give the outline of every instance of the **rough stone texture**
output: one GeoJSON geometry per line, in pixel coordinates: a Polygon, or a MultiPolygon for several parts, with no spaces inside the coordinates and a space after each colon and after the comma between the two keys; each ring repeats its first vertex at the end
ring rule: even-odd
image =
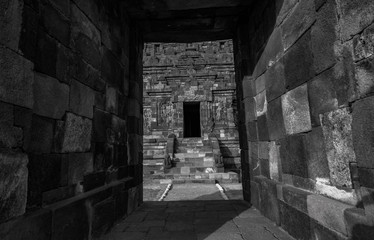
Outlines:
{"type": "Polygon", "coordinates": [[[283,116],[286,134],[290,135],[308,131],[312,130],[311,129],[311,122],[309,108],[308,93],[307,86],[306,84],[288,92],[282,96],[282,104],[283,116]]]}
{"type": "Polygon", "coordinates": [[[297,5],[291,15],[287,19],[282,26],[282,36],[284,44],[284,49],[286,50],[296,42],[296,41],[312,24],[315,20],[315,10],[314,1],[305,0],[301,0],[297,5]]]}
{"type": "Polygon", "coordinates": [[[367,28],[359,35],[357,35],[353,38],[353,42],[354,60],[356,61],[363,60],[363,59],[371,57],[374,53],[374,23],[367,28]]]}
{"type": "Polygon", "coordinates": [[[355,77],[356,77],[357,91],[356,93],[359,98],[365,97],[365,96],[374,92],[374,56],[361,61],[355,65],[356,72],[355,77]]]}
{"type": "Polygon", "coordinates": [[[254,98],[246,98],[245,100],[244,98],[245,115],[245,122],[252,121],[256,120],[256,109],[255,102],[254,98]]]}
{"type": "Polygon", "coordinates": [[[336,62],[335,49],[334,49],[337,38],[337,18],[336,5],[335,1],[329,0],[319,11],[317,14],[317,21],[313,26],[311,32],[311,36],[313,54],[314,62],[314,69],[317,74],[332,66],[336,62]]]}
{"type": "Polygon", "coordinates": [[[116,114],[118,113],[118,97],[116,89],[111,87],[108,87],[106,90],[106,103],[105,107],[106,111],[116,114]]]}
{"type": "Polygon", "coordinates": [[[93,172],[93,158],[92,153],[71,153],[66,156],[67,159],[63,159],[68,162],[68,183],[71,184],[76,184],[83,181],[84,176],[88,174],[93,172]]]}
{"type": "Polygon", "coordinates": [[[93,115],[93,108],[95,100],[95,92],[90,88],[74,80],[73,80],[71,84],[70,93],[70,110],[75,113],[81,116],[87,117],[92,119],[93,115]]]}
{"type": "Polygon", "coordinates": [[[374,18],[374,12],[372,11],[374,8],[374,3],[370,0],[337,0],[340,12],[341,19],[339,23],[341,31],[341,36],[343,40],[347,40],[351,38],[356,34],[363,30],[366,27],[373,22],[374,18]]]}
{"type": "Polygon", "coordinates": [[[316,220],[323,225],[338,232],[342,233],[347,236],[347,231],[345,222],[344,218],[344,214],[345,210],[351,208],[351,206],[322,196],[314,195],[309,195],[307,200],[308,208],[308,213],[310,217],[316,220]]]}
{"type": "Polygon", "coordinates": [[[46,118],[40,117],[34,114],[32,117],[29,140],[28,142],[24,141],[24,146],[27,151],[33,153],[49,153],[51,150],[53,141],[54,121],[46,118]]]}
{"type": "Polygon", "coordinates": [[[57,122],[55,140],[56,141],[55,146],[55,151],[63,153],[72,152],[84,152],[89,150],[91,146],[91,141],[92,121],[88,119],[84,119],[71,113],[67,113],[64,121],[57,122]]]}
{"type": "Polygon", "coordinates": [[[283,58],[285,75],[286,85],[286,89],[292,89],[300,85],[314,77],[314,69],[309,66],[313,66],[313,56],[311,42],[311,35],[310,30],[303,35],[289,51],[285,54],[283,58]]]}
{"type": "Polygon", "coordinates": [[[359,167],[368,168],[374,168],[374,163],[372,159],[374,153],[373,142],[374,141],[372,137],[374,132],[374,128],[372,122],[374,118],[374,97],[370,97],[363,100],[354,103],[353,108],[353,120],[352,125],[353,143],[354,149],[359,167]]]}
{"type": "Polygon", "coordinates": [[[0,100],[10,103],[29,108],[33,107],[34,100],[33,95],[33,89],[32,87],[34,79],[34,75],[32,71],[33,67],[33,64],[10,50],[0,46],[0,100]]]}
{"type": "Polygon", "coordinates": [[[308,177],[315,180],[318,178],[329,179],[330,176],[328,163],[325,148],[325,143],[322,128],[318,127],[319,128],[314,128],[311,132],[306,135],[305,141],[307,148],[306,148],[308,159],[308,177]]]}
{"type": "Polygon", "coordinates": [[[332,183],[336,186],[343,187],[352,187],[352,183],[349,165],[350,162],[355,162],[356,160],[355,151],[354,153],[352,138],[352,116],[348,108],[345,108],[321,115],[321,120],[324,138],[325,138],[325,146],[330,173],[330,179],[332,183]]]}
{"type": "Polygon", "coordinates": [[[259,117],[267,113],[267,107],[268,103],[266,99],[266,91],[264,91],[255,96],[256,108],[256,116],[259,117]]]}
{"type": "Polygon", "coordinates": [[[27,170],[28,158],[26,154],[3,150],[0,154],[0,166],[1,170],[0,177],[0,223],[7,221],[11,218],[19,216],[25,213],[26,204],[27,196],[27,188],[28,168],[27,170]]]}
{"type": "Polygon", "coordinates": [[[285,85],[285,77],[283,61],[279,60],[281,61],[276,62],[273,66],[268,69],[265,74],[266,82],[266,90],[267,98],[269,102],[276,98],[280,97],[280,96],[286,92],[285,85]]]}
{"type": "Polygon", "coordinates": [[[13,112],[14,110],[12,105],[7,104],[0,102],[0,147],[7,148],[13,148],[17,147],[22,146],[23,133],[22,129],[14,126],[14,116],[13,112]]]}
{"type": "Polygon", "coordinates": [[[0,43],[16,51],[18,50],[18,45],[20,37],[22,19],[23,1],[15,0],[8,1],[6,0],[2,0],[0,3],[0,28],[2,33],[0,37],[0,43]]]}
{"type": "Polygon", "coordinates": [[[33,87],[34,97],[34,102],[33,111],[37,114],[46,117],[57,119],[61,119],[65,113],[68,108],[69,104],[69,89],[68,85],[60,83],[58,80],[41,74],[36,74],[34,83],[33,87]]]}
{"type": "Polygon", "coordinates": [[[270,179],[277,181],[280,181],[281,179],[281,165],[280,150],[280,146],[273,141],[269,143],[269,161],[270,175],[270,179]]]}
{"type": "Polygon", "coordinates": [[[286,133],[285,130],[285,122],[283,118],[282,105],[282,103],[281,98],[278,98],[268,104],[268,110],[266,115],[267,117],[268,126],[269,132],[269,139],[272,140],[276,140],[280,139],[284,137],[286,133]]]}

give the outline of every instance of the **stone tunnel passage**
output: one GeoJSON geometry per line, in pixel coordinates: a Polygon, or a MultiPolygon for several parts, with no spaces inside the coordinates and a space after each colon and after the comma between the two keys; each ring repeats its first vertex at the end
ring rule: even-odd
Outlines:
{"type": "MultiPolygon", "coordinates": [[[[232,39],[234,63],[238,134],[240,147],[240,169],[244,200],[251,203],[266,217],[297,239],[372,239],[374,220],[374,151],[373,42],[374,2],[370,0],[192,0],[114,1],[94,0],[7,0],[0,3],[0,239],[10,240],[41,239],[51,240],[68,239],[99,239],[117,223],[135,214],[157,210],[156,206],[142,205],[143,164],[146,160],[143,154],[143,136],[146,130],[143,125],[143,56],[144,42],[199,42],[232,39]]],[[[210,144],[213,151],[209,164],[215,163],[217,170],[231,161],[214,157],[214,151],[231,149],[212,137],[209,142],[199,142],[202,148],[210,144]]],[[[233,217],[226,226],[217,220],[219,226],[236,228],[236,237],[241,228],[233,217]]],[[[173,211],[183,207],[164,201],[161,210],[173,211]]],[[[211,229],[207,222],[196,222],[188,227],[211,229]]],[[[179,174],[192,175],[191,168],[180,166],[179,174]]],[[[240,225],[250,229],[253,225],[249,216],[240,225]]],[[[207,210],[218,206],[204,201],[200,207],[207,210]]],[[[147,219],[148,213],[140,222],[145,229],[151,224],[147,219]]],[[[217,172],[217,177],[230,179],[230,174],[217,172]]],[[[165,144],[174,144],[173,135],[168,135],[165,144]]],[[[224,201],[237,213],[235,202],[224,201]]],[[[184,141],[181,146],[188,148],[190,141],[184,141]]],[[[236,159],[231,159],[232,169],[236,166],[236,159]]]]}

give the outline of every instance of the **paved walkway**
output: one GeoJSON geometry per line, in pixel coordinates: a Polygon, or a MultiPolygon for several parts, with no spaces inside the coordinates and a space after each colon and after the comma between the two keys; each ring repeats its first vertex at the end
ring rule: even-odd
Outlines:
{"type": "Polygon", "coordinates": [[[102,240],[187,240],[289,240],[293,239],[273,224],[271,221],[261,215],[256,209],[252,208],[245,202],[241,200],[213,200],[209,201],[176,201],[154,202],[145,202],[140,208],[127,218],[115,226],[110,233],[105,236],[102,240]]]}
{"type": "MultiPolygon", "coordinates": [[[[227,184],[222,186],[226,191],[226,195],[232,200],[223,200],[218,188],[213,184],[208,185],[200,184],[184,184],[180,185],[174,185],[166,197],[163,202],[155,201],[145,202],[139,209],[123,221],[117,224],[102,240],[216,240],[292,240],[290,236],[277,227],[269,220],[261,215],[258,210],[251,208],[249,204],[242,200],[241,188],[241,184],[227,184]]],[[[165,187],[149,186],[143,190],[148,193],[148,199],[157,198],[165,187]]]]}

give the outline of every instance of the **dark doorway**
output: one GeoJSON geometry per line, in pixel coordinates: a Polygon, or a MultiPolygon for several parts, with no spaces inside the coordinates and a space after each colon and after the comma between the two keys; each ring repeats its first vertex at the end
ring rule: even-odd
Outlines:
{"type": "Polygon", "coordinates": [[[187,138],[197,137],[201,137],[200,118],[200,103],[198,102],[191,102],[189,103],[184,103],[183,110],[184,108],[183,114],[184,112],[184,137],[187,138]]]}

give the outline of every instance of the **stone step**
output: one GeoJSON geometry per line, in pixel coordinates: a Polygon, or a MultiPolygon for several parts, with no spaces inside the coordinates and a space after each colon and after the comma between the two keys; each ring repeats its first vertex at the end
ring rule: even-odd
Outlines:
{"type": "Polygon", "coordinates": [[[196,158],[205,157],[206,155],[206,153],[178,153],[174,154],[175,156],[175,158],[181,159],[192,158],[196,158]]]}
{"type": "Polygon", "coordinates": [[[204,167],[214,167],[214,161],[204,161],[200,162],[176,162],[175,165],[176,168],[187,167],[193,167],[197,168],[204,167]]]}
{"type": "Polygon", "coordinates": [[[170,169],[165,169],[164,172],[166,174],[194,174],[209,173],[213,173],[217,172],[217,169],[212,166],[206,166],[208,167],[202,166],[191,166],[193,167],[188,166],[185,166],[181,167],[174,167],[170,169]]]}
{"type": "Polygon", "coordinates": [[[151,177],[154,179],[159,179],[161,184],[174,183],[172,184],[194,183],[213,183],[217,182],[222,183],[238,183],[239,181],[239,176],[237,173],[233,172],[230,172],[226,173],[212,173],[206,174],[208,173],[196,174],[171,174],[155,175],[151,177]]]}

